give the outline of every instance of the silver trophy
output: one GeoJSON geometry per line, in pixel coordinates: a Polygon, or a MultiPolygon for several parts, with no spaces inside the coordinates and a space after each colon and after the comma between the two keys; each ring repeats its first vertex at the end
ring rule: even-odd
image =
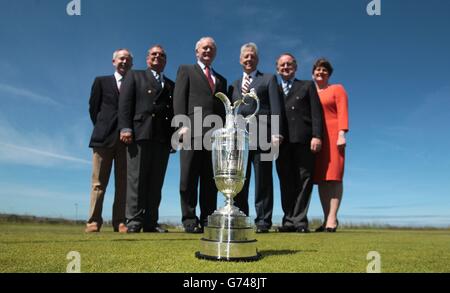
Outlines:
{"type": "Polygon", "coordinates": [[[233,204],[233,199],[242,189],[245,183],[248,155],[249,136],[245,126],[259,110],[259,99],[253,89],[249,93],[232,105],[227,96],[222,93],[217,93],[216,97],[222,101],[226,110],[226,127],[214,131],[212,135],[212,156],[214,179],[218,190],[225,195],[225,206],[215,211],[212,215],[208,216],[208,224],[204,231],[204,236],[201,240],[201,250],[195,253],[198,258],[214,260],[237,261],[248,261],[257,260],[261,257],[256,248],[256,242],[249,218],[233,204]],[[242,127],[238,127],[238,121],[237,110],[241,104],[245,104],[245,98],[253,98],[256,102],[256,111],[251,115],[244,118],[242,127]]]}

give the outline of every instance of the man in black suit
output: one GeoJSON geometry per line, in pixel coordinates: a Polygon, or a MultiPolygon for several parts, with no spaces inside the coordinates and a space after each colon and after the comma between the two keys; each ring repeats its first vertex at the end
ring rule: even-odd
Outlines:
{"type": "MultiPolygon", "coordinates": [[[[235,198],[236,205],[247,215],[249,214],[248,196],[251,174],[251,167],[253,163],[255,174],[255,205],[256,213],[255,224],[257,233],[264,233],[268,232],[272,225],[273,195],[272,161],[265,154],[272,147],[280,144],[282,140],[280,133],[275,121],[281,113],[280,101],[281,99],[278,89],[276,75],[263,73],[257,70],[258,60],[259,62],[257,45],[253,43],[248,43],[241,46],[240,63],[243,68],[243,76],[232,84],[229,91],[233,101],[240,99],[253,88],[260,101],[260,108],[256,117],[257,127],[257,132],[253,132],[254,127],[250,126],[250,147],[253,141],[257,140],[256,149],[250,150],[249,154],[246,178],[245,184],[242,190],[235,198]]],[[[253,102],[239,108],[239,114],[246,116],[252,114],[255,110],[255,104],[253,102]]]]}
{"type": "Polygon", "coordinates": [[[184,146],[180,153],[181,170],[180,181],[180,192],[182,216],[182,223],[187,233],[203,233],[203,227],[207,225],[207,217],[215,211],[217,202],[217,190],[213,177],[211,151],[204,148],[202,143],[207,133],[211,134],[211,127],[202,127],[205,116],[218,115],[219,124],[223,124],[225,110],[221,101],[213,95],[218,92],[226,93],[227,85],[227,80],[214,70],[211,66],[216,55],[216,43],[211,37],[203,37],[197,43],[195,48],[197,63],[192,65],[181,65],[178,70],[174,94],[174,109],[175,115],[188,115],[190,125],[180,127],[179,134],[184,146]],[[200,180],[199,200],[200,208],[200,219],[196,215],[196,210],[198,194],[198,184],[200,180]],[[186,147],[188,144],[191,148],[186,147]]]}
{"type": "Polygon", "coordinates": [[[127,72],[132,66],[132,56],[128,49],[118,49],[113,54],[112,62],[115,69],[114,75],[96,77],[92,87],[89,103],[89,113],[94,127],[89,146],[93,149],[93,162],[92,185],[90,197],[90,210],[85,232],[99,232],[103,222],[102,217],[102,212],[103,202],[110,175],[113,162],[114,162],[115,186],[115,191],[112,220],[114,231],[126,232],[125,219],[126,175],[126,162],[125,145],[120,142],[119,137],[119,131],[117,125],[118,119],[117,119],[119,91],[122,81],[127,72]]]}
{"type": "Polygon", "coordinates": [[[316,87],[312,81],[296,80],[295,75],[298,66],[295,57],[289,53],[284,53],[276,60],[277,71],[281,78],[280,92],[283,97],[284,107],[283,115],[284,127],[282,133],[285,139],[280,148],[280,153],[276,165],[280,181],[281,199],[284,215],[279,232],[296,232],[305,233],[309,232],[307,215],[313,184],[312,180],[315,154],[321,150],[321,142],[323,122],[322,109],[316,87]]]}
{"type": "Polygon", "coordinates": [[[128,178],[126,213],[128,233],[139,233],[143,227],[143,232],[168,232],[158,225],[158,211],[161,199],[161,193],[170,152],[170,140],[174,129],[170,126],[173,115],[172,99],[174,83],[162,74],[166,64],[166,54],[161,45],[155,45],[149,49],[146,60],[148,68],[144,70],[133,70],[128,73],[123,83],[119,101],[119,118],[120,138],[127,146],[127,156],[128,178]]]}

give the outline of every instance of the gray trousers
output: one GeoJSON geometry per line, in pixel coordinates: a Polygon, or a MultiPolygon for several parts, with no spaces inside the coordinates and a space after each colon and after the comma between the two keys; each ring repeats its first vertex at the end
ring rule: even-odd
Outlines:
{"type": "Polygon", "coordinates": [[[151,141],[139,141],[131,144],[127,148],[127,165],[128,169],[127,176],[127,188],[126,209],[127,227],[136,226],[143,227],[144,231],[156,227],[159,216],[158,211],[161,199],[161,192],[167,167],[169,156],[169,147],[168,143],[155,142],[151,141]]]}

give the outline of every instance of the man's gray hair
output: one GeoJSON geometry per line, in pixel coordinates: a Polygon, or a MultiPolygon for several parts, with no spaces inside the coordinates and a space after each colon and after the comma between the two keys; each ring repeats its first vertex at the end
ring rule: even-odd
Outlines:
{"type": "Polygon", "coordinates": [[[198,40],[195,47],[196,52],[199,47],[201,42],[206,41],[204,40],[208,40],[212,41],[212,44],[213,42],[215,48],[217,48],[216,45],[215,41],[212,37],[206,36],[207,37],[203,37],[198,40]]]}
{"type": "Polygon", "coordinates": [[[156,45],[152,45],[147,51],[147,56],[146,54],[147,58],[150,54],[150,51],[154,48],[159,48],[163,50],[165,54],[165,50],[162,45],[158,44],[154,44],[156,45]]]}
{"type": "Polygon", "coordinates": [[[252,42],[248,42],[250,43],[247,43],[243,45],[242,46],[240,50],[240,55],[242,56],[245,50],[248,49],[252,49],[256,54],[258,57],[258,49],[256,44],[252,42]]]}
{"type": "Polygon", "coordinates": [[[290,53],[286,52],[284,53],[281,54],[281,56],[280,54],[276,60],[275,65],[278,65],[278,62],[281,57],[285,56],[289,56],[293,59],[293,63],[297,66],[297,61],[294,55],[290,53]]]}
{"type": "Polygon", "coordinates": [[[128,51],[128,52],[133,60],[134,57],[132,53],[129,49],[125,48],[120,48],[116,50],[113,53],[113,60],[116,59],[117,55],[119,52],[120,51],[124,50],[128,51]]]}

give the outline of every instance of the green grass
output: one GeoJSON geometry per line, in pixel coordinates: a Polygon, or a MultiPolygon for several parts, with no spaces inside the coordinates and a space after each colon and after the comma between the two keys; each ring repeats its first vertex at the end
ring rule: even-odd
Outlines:
{"type": "Polygon", "coordinates": [[[81,272],[88,272],[365,272],[368,264],[366,258],[368,251],[378,251],[381,256],[381,272],[450,272],[450,229],[395,229],[341,229],[336,233],[311,233],[307,234],[281,233],[257,234],[258,248],[264,257],[259,261],[244,263],[198,260],[193,255],[199,248],[201,235],[189,234],[174,230],[164,234],[145,233],[135,234],[124,234],[113,233],[111,228],[105,227],[101,233],[87,234],[83,232],[84,227],[79,225],[55,224],[27,224],[0,223],[0,272],[65,272],[68,262],[66,255],[71,251],[78,251],[81,255],[81,272]]]}

